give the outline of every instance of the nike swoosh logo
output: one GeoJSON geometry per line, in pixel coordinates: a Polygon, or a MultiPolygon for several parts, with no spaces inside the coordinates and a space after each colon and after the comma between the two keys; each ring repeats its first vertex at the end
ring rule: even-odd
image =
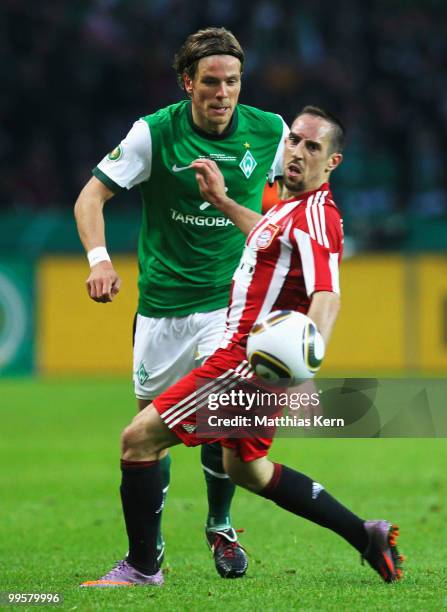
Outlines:
{"type": "MultiPolygon", "coordinates": [[[[211,203],[206,201],[205,201],[199,206],[199,210],[203,211],[204,210],[210,206],[211,206],[211,203]]],[[[228,192],[228,187],[225,187],[225,192],[228,192]]]]}
{"type": "Polygon", "coordinates": [[[191,168],[191,165],[189,165],[182,167],[178,167],[175,163],[172,167],[172,171],[175,172],[180,172],[191,168]]]}

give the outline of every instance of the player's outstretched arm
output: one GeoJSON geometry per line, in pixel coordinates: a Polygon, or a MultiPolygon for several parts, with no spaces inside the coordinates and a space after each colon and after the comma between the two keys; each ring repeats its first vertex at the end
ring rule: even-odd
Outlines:
{"type": "Polygon", "coordinates": [[[329,339],[335,324],[340,308],[340,297],[337,293],[328,291],[320,291],[313,294],[310,306],[307,315],[313,320],[322,336],[327,347],[329,339]]]}
{"type": "Polygon", "coordinates": [[[262,216],[260,214],[240,205],[226,195],[224,178],[216,163],[208,159],[198,159],[191,164],[191,168],[195,170],[196,178],[202,197],[208,202],[212,204],[226,216],[247,236],[262,216]]]}
{"type": "Polygon", "coordinates": [[[89,297],[96,302],[111,302],[120,289],[121,280],[115,271],[105,248],[105,235],[103,211],[103,205],[115,194],[95,177],[92,177],[82,190],[76,202],[74,210],[79,235],[82,243],[89,256],[91,272],[86,282],[89,297]]]}

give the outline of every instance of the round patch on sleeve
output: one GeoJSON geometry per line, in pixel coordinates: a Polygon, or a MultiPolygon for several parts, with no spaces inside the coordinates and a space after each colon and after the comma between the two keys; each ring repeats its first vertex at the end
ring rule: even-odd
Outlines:
{"type": "Polygon", "coordinates": [[[112,161],[116,161],[120,159],[122,155],[122,149],[121,145],[119,145],[113,149],[108,155],[108,159],[112,161]]]}

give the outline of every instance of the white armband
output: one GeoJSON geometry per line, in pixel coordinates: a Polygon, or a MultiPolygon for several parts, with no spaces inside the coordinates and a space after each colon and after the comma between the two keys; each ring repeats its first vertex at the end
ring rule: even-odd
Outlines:
{"type": "Polygon", "coordinates": [[[100,262],[105,261],[111,261],[110,257],[105,246],[100,246],[92,249],[87,253],[87,257],[91,268],[100,262]]]}

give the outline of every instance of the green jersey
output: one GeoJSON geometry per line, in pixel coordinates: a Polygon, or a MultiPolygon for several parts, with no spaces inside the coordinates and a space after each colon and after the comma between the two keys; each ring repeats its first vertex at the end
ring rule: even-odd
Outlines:
{"type": "Polygon", "coordinates": [[[271,182],[282,173],[283,138],[288,129],[280,116],[244,105],[237,105],[230,124],[222,135],[204,133],[192,122],[191,101],[185,100],[145,117],[136,122],[125,139],[93,169],[93,174],[114,191],[139,185],[143,203],[142,220],[138,249],[139,271],[139,314],[150,317],[171,317],[215,310],[226,306],[233,272],[238,263],[246,237],[229,219],[202,198],[193,171],[189,166],[196,158],[209,158],[216,162],[224,176],[229,197],[248,208],[260,212],[263,188],[267,179],[271,182]]]}

